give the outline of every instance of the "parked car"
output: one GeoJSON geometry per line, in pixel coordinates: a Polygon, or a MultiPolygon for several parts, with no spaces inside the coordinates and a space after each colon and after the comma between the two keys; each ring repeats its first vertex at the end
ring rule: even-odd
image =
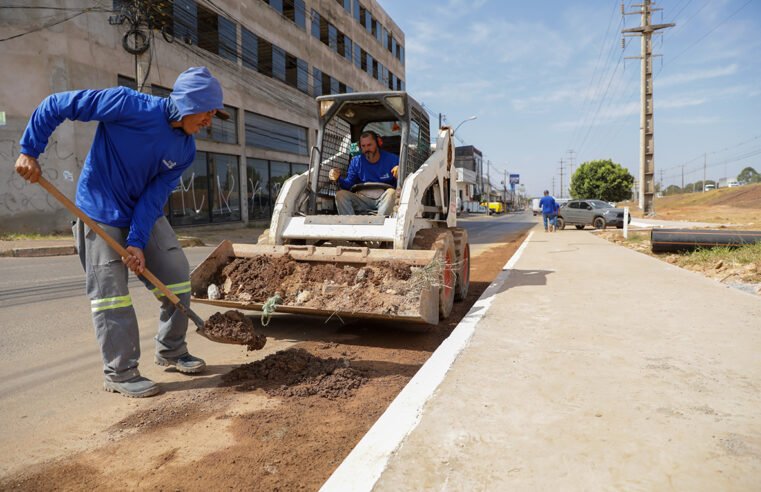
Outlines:
{"type": "MultiPolygon", "coordinates": [[[[623,228],[624,214],[624,209],[614,207],[610,204],[601,200],[589,199],[591,200],[571,200],[561,206],[558,213],[557,224],[558,229],[563,229],[567,225],[573,225],[578,229],[584,229],[585,226],[590,225],[597,229],[603,229],[607,226],[615,226],[619,228],[623,228]]],[[[629,215],[629,222],[631,222],[631,215],[629,215]]]]}

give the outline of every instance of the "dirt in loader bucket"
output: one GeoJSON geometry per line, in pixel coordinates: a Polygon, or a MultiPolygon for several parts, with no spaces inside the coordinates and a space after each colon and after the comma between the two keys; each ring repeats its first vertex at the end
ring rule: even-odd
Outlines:
{"type": "Polygon", "coordinates": [[[265,346],[266,338],[263,334],[255,334],[253,322],[242,313],[233,309],[224,313],[214,313],[204,324],[203,330],[205,337],[217,342],[233,344],[246,345],[248,351],[259,350],[265,346]]]}
{"type": "Polygon", "coordinates": [[[421,290],[439,281],[442,269],[433,264],[422,267],[403,262],[381,261],[359,265],[298,261],[288,254],[279,256],[267,255],[256,255],[252,257],[234,258],[218,270],[211,280],[219,300],[263,304],[277,296],[279,304],[327,311],[349,313],[357,312],[393,316],[415,315],[419,310],[421,290]]]}

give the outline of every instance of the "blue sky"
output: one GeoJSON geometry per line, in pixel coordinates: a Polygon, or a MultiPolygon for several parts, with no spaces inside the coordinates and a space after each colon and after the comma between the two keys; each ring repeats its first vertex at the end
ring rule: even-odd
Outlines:
{"type": "MultiPolygon", "coordinates": [[[[625,167],[639,180],[640,61],[622,58],[640,55],[640,38],[628,38],[626,50],[621,51],[621,28],[639,26],[639,15],[628,16],[622,21],[619,0],[512,1],[498,0],[380,0],[382,6],[406,34],[406,89],[433,113],[444,113],[449,124],[455,125],[472,115],[479,117],[460,126],[458,144],[476,145],[491,162],[492,182],[501,180],[502,172],[519,173],[529,195],[536,195],[555,184],[555,195],[560,196],[560,159],[564,159],[564,186],[568,185],[568,163],[573,155],[574,169],[583,161],[609,158],[625,167]]],[[[675,22],[677,26],[654,38],[654,73],[656,182],[681,185],[683,165],[685,184],[702,179],[704,154],[707,165],[707,180],[734,176],[748,164],[761,171],[761,2],[754,0],[663,0],[655,5],[664,10],[653,14],[653,23],[675,22]]],[[[632,2],[626,1],[627,11],[633,11],[632,2]]]]}

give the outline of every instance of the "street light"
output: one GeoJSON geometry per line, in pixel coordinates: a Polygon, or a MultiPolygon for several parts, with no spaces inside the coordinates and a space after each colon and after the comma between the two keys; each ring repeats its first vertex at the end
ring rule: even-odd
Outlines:
{"type": "Polygon", "coordinates": [[[460,126],[469,121],[471,121],[477,119],[477,116],[475,115],[472,116],[464,120],[456,126],[454,131],[453,132],[453,136],[456,132],[458,128],[459,129],[460,126]]]}

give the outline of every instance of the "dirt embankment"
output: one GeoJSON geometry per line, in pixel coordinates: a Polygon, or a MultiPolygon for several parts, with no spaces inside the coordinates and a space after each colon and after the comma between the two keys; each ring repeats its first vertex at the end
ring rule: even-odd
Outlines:
{"type": "MultiPolygon", "coordinates": [[[[654,218],[664,220],[673,220],[727,224],[750,227],[761,227],[761,184],[753,184],[739,187],[727,188],[702,192],[679,194],[666,196],[655,199],[654,206],[656,214],[654,218]]],[[[619,205],[629,206],[633,215],[642,217],[635,202],[631,201],[619,205]]]]}
{"type": "Polygon", "coordinates": [[[466,313],[500,271],[526,235],[522,232],[505,235],[504,243],[471,259],[471,288],[466,301],[456,304],[449,319],[423,332],[402,328],[393,323],[357,321],[348,324],[309,322],[303,318],[287,316],[274,319],[270,325],[256,330],[271,339],[298,341],[287,349],[240,367],[225,375],[209,376],[206,388],[166,393],[148,401],[146,407],[109,429],[111,444],[58,461],[34,466],[0,481],[0,490],[174,490],[191,491],[222,490],[317,490],[466,313]]]}

